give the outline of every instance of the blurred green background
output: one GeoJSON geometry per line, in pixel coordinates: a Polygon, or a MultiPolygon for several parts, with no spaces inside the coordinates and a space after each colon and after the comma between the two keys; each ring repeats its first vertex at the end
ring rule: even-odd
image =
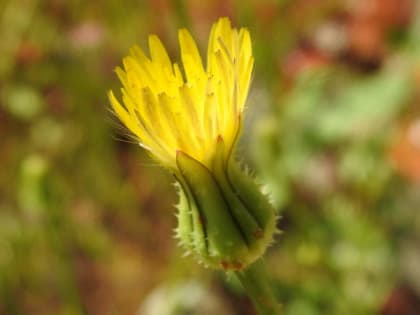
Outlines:
{"type": "Polygon", "coordinates": [[[148,33],[158,34],[174,59],[178,59],[177,28],[189,27],[204,51],[210,26],[219,16],[229,16],[236,26],[247,26],[251,31],[256,62],[253,84],[248,102],[246,125],[238,157],[247,163],[268,192],[282,218],[278,226],[284,231],[265,257],[286,315],[420,315],[420,0],[188,0],[128,1],[0,0],[0,314],[118,315],[255,314],[238,285],[184,257],[173,238],[176,223],[173,205],[176,200],[171,178],[132,140],[110,112],[106,92],[120,87],[114,69],[134,43],[146,48],[148,33]]]}

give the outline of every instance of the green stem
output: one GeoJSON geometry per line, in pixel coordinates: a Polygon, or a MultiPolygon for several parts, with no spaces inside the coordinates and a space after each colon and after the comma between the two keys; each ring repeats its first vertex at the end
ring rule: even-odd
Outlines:
{"type": "Polygon", "coordinates": [[[234,272],[235,275],[240,282],[255,306],[260,315],[281,315],[280,304],[277,302],[264,265],[263,261],[260,259],[243,271],[238,271],[234,272]]]}

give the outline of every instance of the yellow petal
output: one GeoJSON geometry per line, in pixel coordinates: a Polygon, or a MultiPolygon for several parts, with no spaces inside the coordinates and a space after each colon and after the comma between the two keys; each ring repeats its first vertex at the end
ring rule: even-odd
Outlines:
{"type": "Polygon", "coordinates": [[[158,63],[163,67],[168,69],[172,69],[170,60],[166,50],[162,44],[159,38],[155,35],[150,35],[149,38],[149,46],[151,57],[153,62],[157,62],[158,63]]]}
{"type": "Polygon", "coordinates": [[[205,76],[205,72],[202,64],[202,60],[195,42],[192,37],[190,33],[185,29],[181,29],[178,34],[181,52],[181,56],[186,76],[188,81],[192,81],[196,78],[205,76]]]}

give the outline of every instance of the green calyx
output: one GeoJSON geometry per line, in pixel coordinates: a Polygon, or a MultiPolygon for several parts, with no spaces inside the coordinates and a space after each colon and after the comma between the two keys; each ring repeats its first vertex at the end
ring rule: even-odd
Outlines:
{"type": "Polygon", "coordinates": [[[214,268],[226,270],[240,270],[244,269],[263,255],[266,249],[270,244],[276,228],[276,214],[266,197],[262,194],[252,178],[240,170],[236,162],[229,159],[224,147],[223,139],[219,137],[215,156],[211,169],[179,150],[177,156],[177,163],[178,171],[176,178],[178,182],[180,200],[178,206],[178,221],[177,236],[184,247],[206,265],[214,268]]]}

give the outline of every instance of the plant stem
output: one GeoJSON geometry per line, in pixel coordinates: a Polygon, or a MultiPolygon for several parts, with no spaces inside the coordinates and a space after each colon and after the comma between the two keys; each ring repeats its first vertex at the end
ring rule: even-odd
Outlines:
{"type": "Polygon", "coordinates": [[[281,308],[275,297],[274,293],[265,268],[265,265],[261,259],[242,271],[238,271],[234,272],[235,275],[240,282],[254,304],[255,307],[260,315],[281,315],[281,308]]]}

